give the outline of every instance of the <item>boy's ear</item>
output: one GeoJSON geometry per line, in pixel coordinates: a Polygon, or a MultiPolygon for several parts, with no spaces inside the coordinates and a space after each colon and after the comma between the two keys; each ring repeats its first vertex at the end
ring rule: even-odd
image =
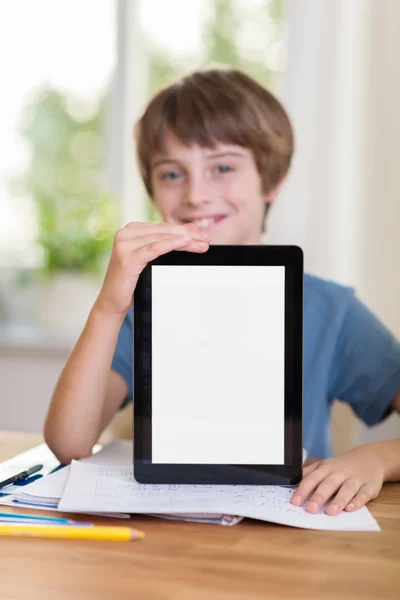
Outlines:
{"type": "Polygon", "coordinates": [[[279,193],[283,184],[285,180],[284,176],[278,183],[269,193],[264,195],[264,200],[265,204],[272,204],[279,193]]]}

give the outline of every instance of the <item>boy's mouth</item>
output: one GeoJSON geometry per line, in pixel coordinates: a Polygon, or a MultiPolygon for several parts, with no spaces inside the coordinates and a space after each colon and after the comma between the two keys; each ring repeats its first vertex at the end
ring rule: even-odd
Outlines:
{"type": "Polygon", "coordinates": [[[209,229],[214,226],[222,222],[227,216],[227,215],[222,214],[215,215],[205,216],[187,221],[196,225],[200,230],[204,230],[209,229]]]}

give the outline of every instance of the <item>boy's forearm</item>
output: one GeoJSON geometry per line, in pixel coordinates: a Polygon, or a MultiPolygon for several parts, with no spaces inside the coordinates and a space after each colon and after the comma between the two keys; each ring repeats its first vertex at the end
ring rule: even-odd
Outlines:
{"type": "Polygon", "coordinates": [[[391,482],[400,481],[400,439],[394,440],[380,442],[373,444],[376,450],[384,468],[384,481],[391,482]]]}
{"type": "Polygon", "coordinates": [[[62,462],[68,462],[73,458],[79,458],[89,454],[100,433],[101,418],[104,405],[107,382],[113,355],[121,326],[123,321],[123,316],[108,315],[98,310],[95,306],[92,310],[83,331],[72,352],[64,368],[55,388],[45,426],[45,438],[50,447],[62,462]]]}

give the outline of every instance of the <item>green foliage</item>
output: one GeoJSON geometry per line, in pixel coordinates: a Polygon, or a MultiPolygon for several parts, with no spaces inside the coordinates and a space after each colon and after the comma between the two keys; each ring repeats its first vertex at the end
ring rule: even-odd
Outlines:
{"type": "Polygon", "coordinates": [[[251,2],[238,2],[234,0],[213,0],[211,16],[204,26],[202,35],[205,48],[205,63],[214,62],[225,64],[240,69],[256,79],[259,83],[267,88],[272,89],[276,87],[276,74],[268,65],[267,56],[273,45],[282,38],[283,0],[267,0],[257,3],[253,8],[251,2]],[[258,49],[256,44],[250,42],[259,35],[263,40],[263,49],[258,49]],[[248,42],[240,44],[240,38],[247,29],[248,42]],[[240,45],[254,46],[253,52],[247,53],[240,45]]]}
{"type": "Polygon", "coordinates": [[[90,106],[68,97],[49,87],[37,93],[27,107],[23,120],[22,134],[31,147],[31,159],[28,167],[22,178],[13,184],[14,191],[30,195],[34,201],[38,226],[37,241],[43,251],[43,273],[49,276],[63,270],[82,272],[97,275],[102,271],[105,253],[110,249],[116,225],[116,201],[109,195],[102,170],[105,150],[102,129],[104,118],[105,98],[99,104],[90,106]]]}

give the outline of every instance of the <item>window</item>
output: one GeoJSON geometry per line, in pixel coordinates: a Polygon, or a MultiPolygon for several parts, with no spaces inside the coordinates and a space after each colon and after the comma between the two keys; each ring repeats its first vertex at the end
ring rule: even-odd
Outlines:
{"type": "Polygon", "coordinates": [[[35,279],[38,270],[48,276],[68,272],[102,275],[115,230],[130,220],[155,220],[159,218],[153,204],[146,196],[134,163],[132,127],[150,94],[180,74],[211,63],[228,64],[242,69],[276,92],[285,60],[285,31],[282,0],[133,0],[14,0],[0,5],[0,50],[2,57],[9,57],[3,73],[0,115],[0,320],[23,322],[34,320],[33,299],[16,281],[35,279]]]}
{"type": "MultiPolygon", "coordinates": [[[[94,192],[99,195],[107,192],[107,184],[101,171],[104,155],[103,110],[116,60],[116,0],[56,0],[15,0],[0,3],[0,53],[6,66],[2,70],[2,90],[0,100],[0,266],[19,265],[37,267],[45,260],[42,249],[34,242],[38,236],[48,246],[52,244],[51,229],[56,232],[56,221],[68,218],[75,219],[76,236],[83,235],[77,224],[77,217],[87,196],[94,192]]],[[[98,196],[95,208],[98,220],[105,208],[98,196]]],[[[56,250],[48,260],[55,260],[56,250]]],[[[96,230],[97,224],[93,221],[90,226],[96,230]]]]}

